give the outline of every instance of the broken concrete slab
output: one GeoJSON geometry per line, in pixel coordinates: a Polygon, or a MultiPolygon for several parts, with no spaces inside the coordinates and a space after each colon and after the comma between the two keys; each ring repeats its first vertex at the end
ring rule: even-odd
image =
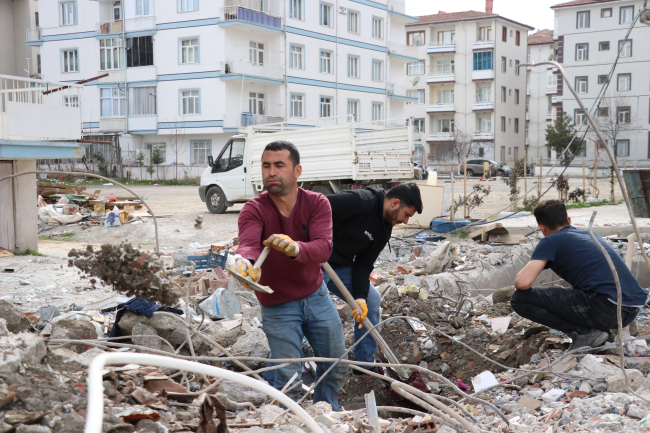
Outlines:
{"type": "Polygon", "coordinates": [[[515,286],[508,286],[503,288],[495,290],[493,294],[493,304],[506,303],[510,302],[512,296],[516,290],[515,286]]]}
{"type": "MultiPolygon", "coordinates": [[[[243,385],[228,381],[224,381],[218,385],[218,391],[224,394],[232,401],[238,403],[249,402],[258,407],[265,403],[267,396],[265,394],[243,385]]],[[[238,408],[232,407],[234,408],[228,407],[228,410],[238,410],[238,408]]]]}
{"type": "Polygon", "coordinates": [[[31,322],[28,317],[12,304],[5,300],[0,300],[0,318],[5,319],[7,328],[10,332],[17,333],[27,330],[31,322]]]}
{"type": "MultiPolygon", "coordinates": [[[[234,345],[230,348],[232,352],[240,356],[246,356],[262,358],[268,358],[270,354],[270,348],[265,333],[259,328],[248,332],[244,335],[238,338],[234,345]]],[[[253,369],[257,369],[262,363],[261,361],[243,360],[242,363],[253,369]]]]}
{"type": "MultiPolygon", "coordinates": [[[[150,318],[138,315],[128,311],[123,316],[118,325],[121,332],[125,335],[132,335],[135,324],[142,323],[154,328],[159,336],[166,339],[174,346],[180,345],[187,340],[187,328],[181,321],[167,316],[159,315],[154,315],[150,318]]],[[[196,336],[192,336],[192,340],[195,350],[199,349],[203,343],[203,340],[196,336]]]]}
{"type": "Polygon", "coordinates": [[[4,337],[0,337],[0,371],[13,373],[21,368],[22,364],[40,364],[41,360],[46,356],[47,352],[46,346],[44,340],[38,335],[24,333],[11,335],[4,337]]]}
{"type": "Polygon", "coordinates": [[[239,326],[229,329],[225,327],[219,322],[213,322],[206,328],[201,331],[207,337],[224,347],[230,347],[236,342],[239,337],[243,336],[245,332],[241,326],[239,326]]]}
{"type": "Polygon", "coordinates": [[[132,330],[132,340],[134,344],[147,347],[156,350],[160,350],[162,345],[162,340],[159,338],[155,328],[146,324],[142,323],[136,323],[132,330]]]}
{"type": "MultiPolygon", "coordinates": [[[[54,340],[60,339],[75,340],[91,340],[99,338],[94,324],[88,321],[69,319],[62,319],[53,324],[52,325],[52,332],[50,338],[54,340]]],[[[70,345],[70,348],[78,353],[82,353],[90,348],[90,346],[80,344],[70,345]]]]}
{"type": "MultiPolygon", "coordinates": [[[[606,377],[607,389],[608,392],[628,392],[625,382],[625,377],[622,371],[618,370],[617,372],[606,377]]],[[[645,378],[639,370],[631,369],[626,369],[625,371],[627,375],[629,387],[635,392],[640,387],[645,380],[645,378]]]]}

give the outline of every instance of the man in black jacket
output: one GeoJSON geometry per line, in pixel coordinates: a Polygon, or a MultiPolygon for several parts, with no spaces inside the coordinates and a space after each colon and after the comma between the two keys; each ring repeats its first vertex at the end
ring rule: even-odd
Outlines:
{"type": "MultiPolygon", "coordinates": [[[[353,312],[356,321],[360,323],[366,316],[374,326],[379,322],[380,294],[369,281],[370,274],[373,270],[375,261],[390,239],[393,226],[402,223],[406,224],[414,214],[422,212],[422,203],[419,187],[414,183],[406,183],[394,187],[387,191],[368,188],[361,190],[347,190],[327,197],[331,204],[333,224],[333,252],[328,262],[357,302],[363,313],[353,312]]],[[[373,362],[373,355],[376,349],[376,343],[372,337],[367,336],[355,347],[354,356],[355,361],[373,362]]],[[[326,274],[325,281],[329,290],[340,298],[344,299],[334,283],[326,274]]],[[[368,330],[360,326],[355,328],[355,341],[361,338],[368,330]]]]}

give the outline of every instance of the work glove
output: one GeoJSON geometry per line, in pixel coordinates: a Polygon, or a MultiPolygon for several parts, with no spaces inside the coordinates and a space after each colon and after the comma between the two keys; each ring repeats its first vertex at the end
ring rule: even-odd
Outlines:
{"type": "Polygon", "coordinates": [[[359,324],[359,328],[360,330],[363,326],[362,322],[367,316],[368,312],[368,308],[366,302],[366,300],[362,299],[357,299],[356,301],[361,310],[361,312],[358,311],[354,309],[353,308],[351,312],[354,318],[359,324]]]}
{"type": "Polygon", "coordinates": [[[280,234],[275,234],[270,236],[267,240],[263,242],[263,245],[271,247],[283,253],[292,258],[295,258],[299,253],[299,245],[288,236],[280,234]]]}
{"type": "MultiPolygon", "coordinates": [[[[261,275],[261,269],[255,269],[253,265],[250,262],[250,261],[238,255],[235,258],[235,269],[237,273],[246,278],[250,278],[254,282],[259,282],[261,275]]],[[[242,285],[250,290],[254,290],[247,284],[242,282],[242,285]]]]}

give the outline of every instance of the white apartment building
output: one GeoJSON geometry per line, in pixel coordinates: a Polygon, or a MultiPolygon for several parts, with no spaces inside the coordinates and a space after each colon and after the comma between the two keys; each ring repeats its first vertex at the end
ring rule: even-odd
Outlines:
{"type": "MultiPolygon", "coordinates": [[[[405,117],[404,104],[409,101],[402,81],[405,62],[418,60],[410,56],[403,40],[405,24],[418,19],[405,15],[403,0],[156,0],[41,0],[43,74],[46,79],[77,82],[108,74],[102,78],[87,82],[83,101],[69,101],[82,106],[84,134],[91,141],[109,141],[119,146],[124,164],[134,164],[138,150],[144,152],[148,164],[156,148],[166,156],[163,165],[183,164],[185,174],[197,177],[207,165],[207,155],[218,156],[227,140],[242,126],[283,122],[299,126],[314,126],[313,118],[323,125],[346,120],[346,115],[361,123],[405,117]]],[[[140,177],[140,170],[133,170],[131,176],[140,177]]],[[[167,167],[167,179],[174,168],[167,167]]]]}
{"type": "MultiPolygon", "coordinates": [[[[619,134],[605,134],[609,146],[616,151],[619,166],[647,167],[650,162],[650,111],[650,51],[647,46],[650,35],[650,27],[639,21],[634,27],[626,44],[622,46],[627,32],[636,15],[643,6],[644,0],[581,0],[558,4],[552,7],[555,12],[555,37],[558,47],[558,62],[562,63],[570,82],[574,87],[587,108],[591,108],[605,81],[620,50],[621,55],[603,105],[597,114],[597,120],[602,122],[609,119],[611,124],[619,123],[619,134]]],[[[574,98],[560,80],[558,88],[557,105],[582,127],[586,120],[574,98]]],[[[573,163],[581,166],[583,156],[593,163],[596,144],[595,136],[591,134],[587,136],[586,150],[573,163]]]]}
{"type": "Polygon", "coordinates": [[[9,75],[21,77],[36,77],[40,72],[40,54],[38,30],[39,26],[38,2],[33,0],[0,0],[0,75],[9,75]]]}
{"type": "MultiPolygon", "coordinates": [[[[526,121],[526,145],[528,150],[527,155],[529,163],[539,163],[541,156],[544,161],[554,163],[557,155],[546,146],[546,128],[553,123],[555,116],[555,108],[553,104],[557,102],[558,83],[559,75],[556,68],[548,67],[527,67],[526,121]]],[[[553,30],[541,30],[528,36],[528,54],[527,63],[537,63],[556,58],[557,45],[553,37],[553,30]]]]}
{"type": "Polygon", "coordinates": [[[405,40],[409,46],[416,45],[418,52],[418,62],[407,64],[408,95],[417,97],[417,101],[406,106],[406,114],[415,118],[417,126],[424,136],[428,145],[429,161],[434,162],[455,162],[449,146],[458,138],[459,130],[471,138],[473,146],[472,156],[493,159],[500,162],[524,157],[525,148],[525,129],[526,71],[518,66],[526,61],[528,32],[534,28],[492,13],[489,0],[486,12],[469,11],[422,16],[417,23],[407,24],[405,40]]]}

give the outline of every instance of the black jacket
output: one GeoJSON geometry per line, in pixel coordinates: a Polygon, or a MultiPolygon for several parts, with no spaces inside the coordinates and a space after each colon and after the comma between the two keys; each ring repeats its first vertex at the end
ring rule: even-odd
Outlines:
{"type": "Polygon", "coordinates": [[[367,299],[369,288],[369,277],[374,267],[374,262],[389,241],[392,231],[392,226],[384,221],[383,215],[384,191],[370,188],[360,190],[350,190],[327,196],[332,208],[333,228],[333,252],[328,262],[335,269],[341,267],[352,266],[352,294],[355,299],[367,299]]]}

